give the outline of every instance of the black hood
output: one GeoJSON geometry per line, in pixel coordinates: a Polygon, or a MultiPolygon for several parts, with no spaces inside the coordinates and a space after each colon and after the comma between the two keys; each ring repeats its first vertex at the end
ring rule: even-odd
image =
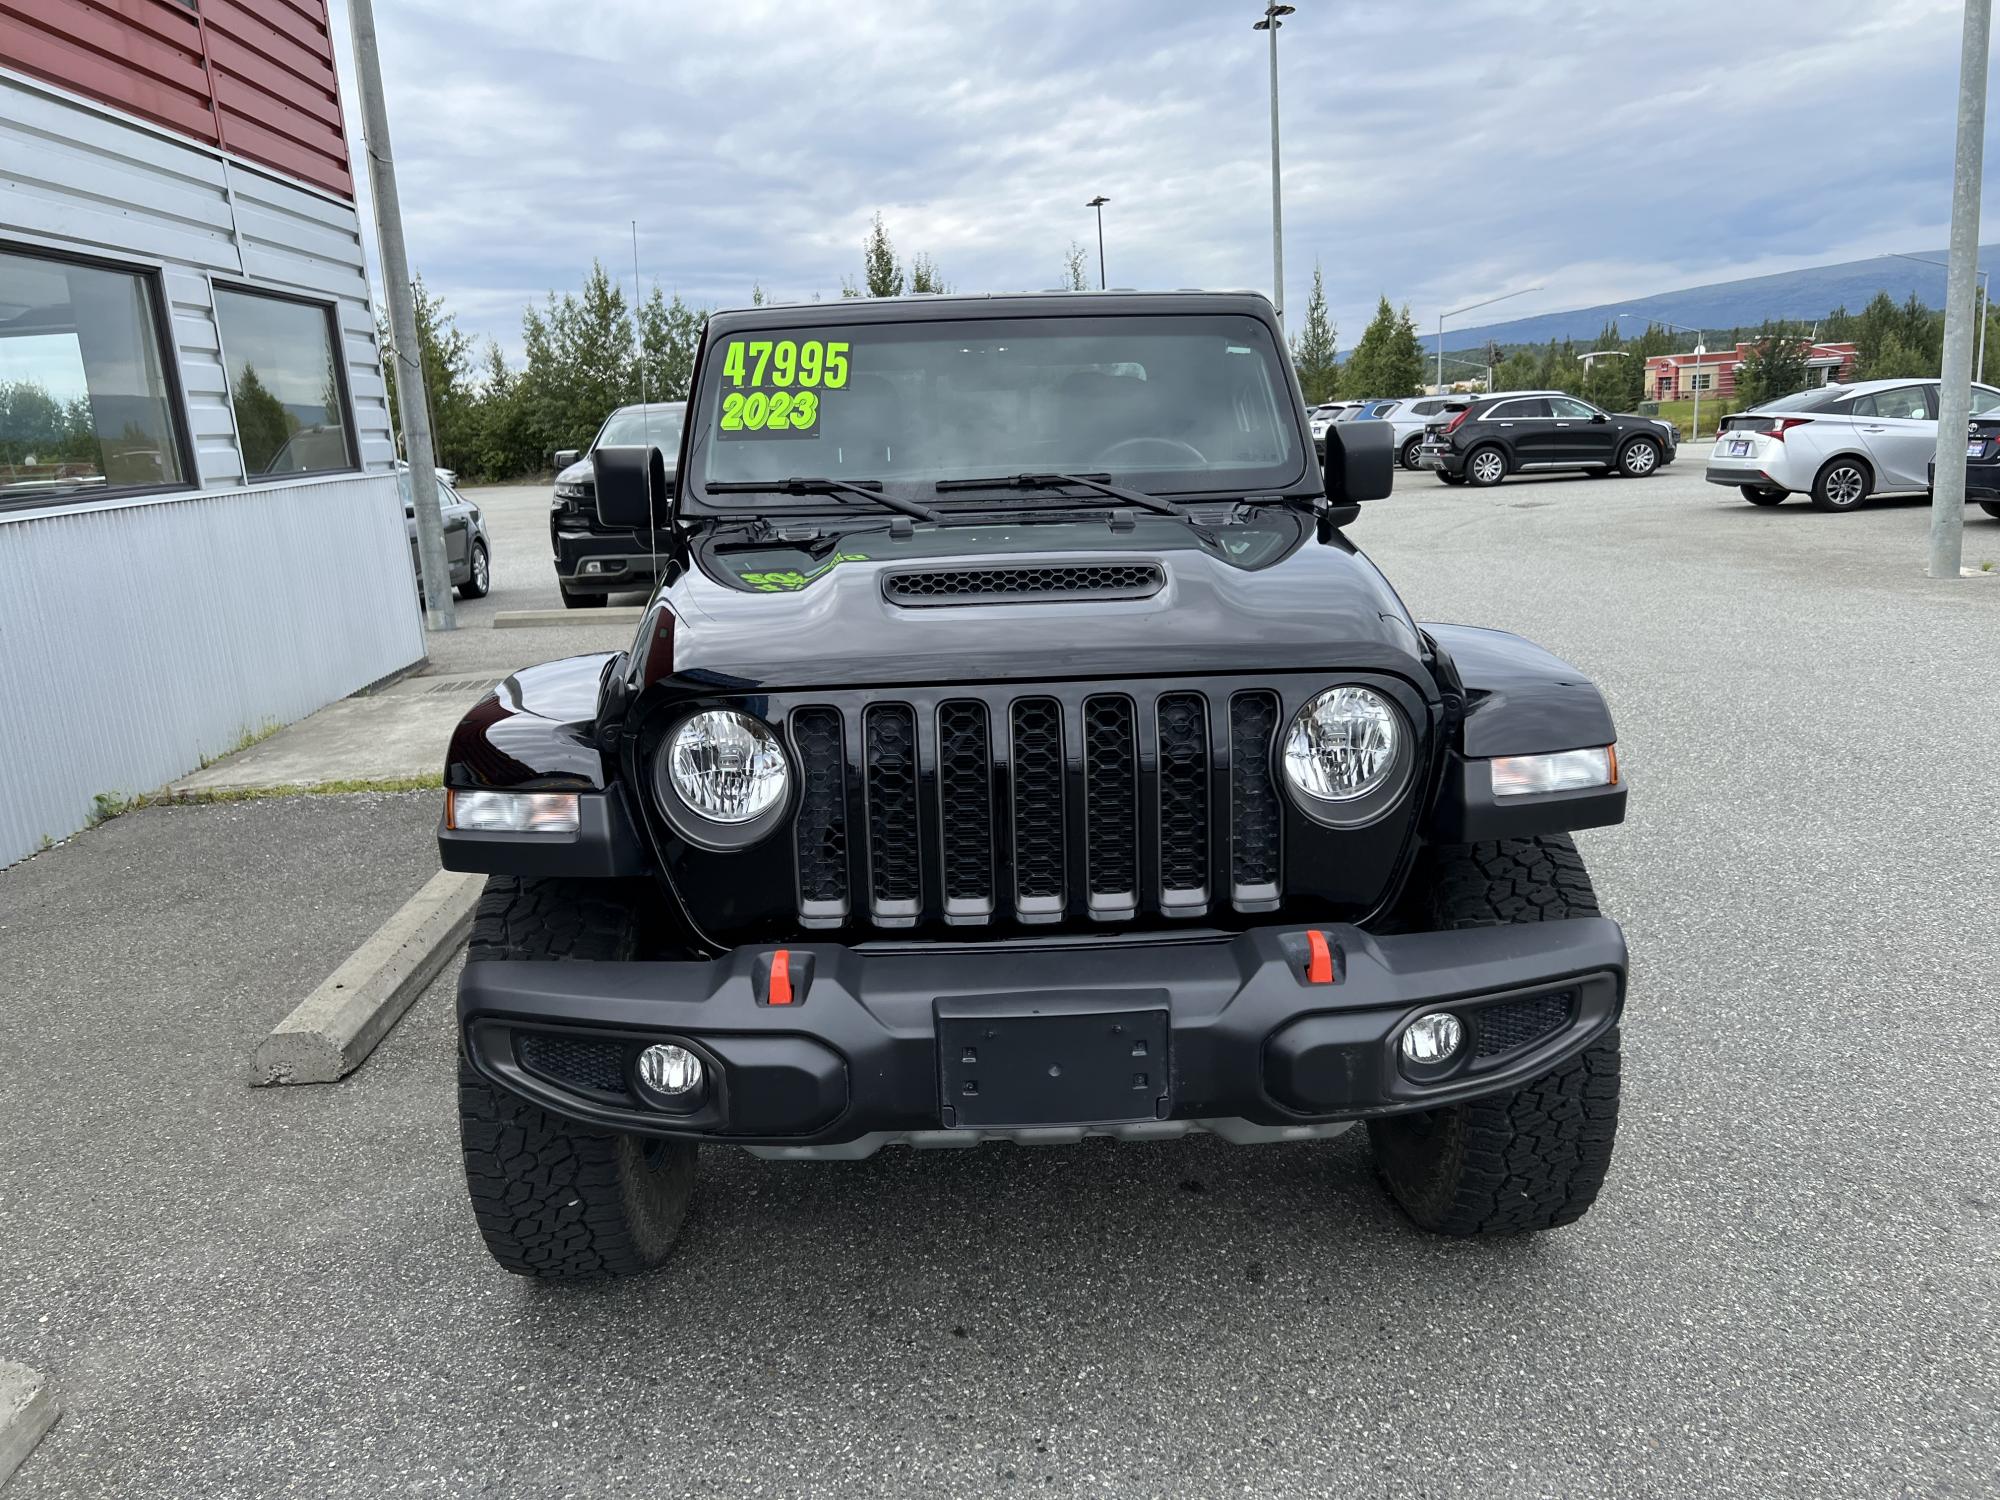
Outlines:
{"type": "Polygon", "coordinates": [[[1317,543],[1308,519],[1300,518],[1295,543],[1269,563],[1247,569],[1209,545],[1147,545],[1158,534],[1096,532],[1100,546],[941,552],[934,532],[919,556],[901,555],[877,533],[865,547],[840,544],[806,585],[759,593],[691,567],[658,595],[642,625],[634,653],[638,684],[678,678],[689,685],[729,689],[1133,677],[1246,670],[1378,669],[1422,681],[1418,633],[1401,601],[1371,562],[1340,537],[1317,543]],[[884,578],[919,568],[1068,566],[1099,561],[1158,566],[1158,590],[1143,597],[975,599],[915,607],[891,601],[884,578]]]}

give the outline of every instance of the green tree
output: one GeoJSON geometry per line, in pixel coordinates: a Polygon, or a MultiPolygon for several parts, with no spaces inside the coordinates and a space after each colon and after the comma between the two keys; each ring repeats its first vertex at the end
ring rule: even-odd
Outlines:
{"type": "Polygon", "coordinates": [[[1424,359],[1421,344],[1407,305],[1398,312],[1383,295],[1374,318],[1364,331],[1340,377],[1340,385],[1348,391],[1371,397],[1398,397],[1416,393],[1424,379],[1424,359]]]}
{"type": "Polygon", "coordinates": [[[1802,390],[1807,382],[1806,350],[1803,340],[1766,325],[1761,337],[1749,345],[1736,372],[1735,380],[1737,401],[1746,408],[1802,390]]]}
{"type": "Polygon", "coordinates": [[[530,429],[543,450],[584,447],[610,411],[632,400],[637,385],[633,377],[634,329],[621,291],[595,261],[581,294],[549,295],[542,309],[525,309],[523,331],[527,359],[520,390],[530,429]]]}
{"type": "MultiPolygon", "coordinates": [[[[476,469],[478,445],[476,403],[472,380],[474,340],[460,331],[441,298],[429,292],[420,274],[413,279],[416,330],[433,436],[433,446],[439,465],[457,470],[476,469]]],[[[385,354],[384,366],[393,431],[398,452],[403,452],[402,421],[396,381],[401,363],[386,318],[378,321],[378,336],[385,354]]],[[[329,404],[329,410],[337,410],[337,402],[329,404]]]]}
{"type": "Polygon", "coordinates": [[[914,293],[944,294],[949,291],[934,261],[926,254],[919,252],[913,257],[909,274],[909,290],[914,293]]]}
{"type": "Polygon", "coordinates": [[[232,401],[240,447],[247,473],[254,476],[266,473],[300,425],[277,398],[262,382],[253,366],[246,364],[232,391],[232,401]]]}
{"type": "Polygon", "coordinates": [[[1905,343],[1900,335],[1892,335],[1877,346],[1875,355],[1866,365],[1866,379],[1918,378],[1937,375],[1940,362],[1928,354],[1905,343]]]}
{"type": "Polygon", "coordinates": [[[538,469],[544,457],[522,398],[520,378],[508,368],[497,342],[489,340],[485,352],[483,378],[476,400],[475,459],[470,470],[489,478],[510,478],[538,469]]]}
{"type": "Polygon", "coordinates": [[[638,314],[640,354],[645,366],[646,387],[654,400],[685,400],[688,396],[695,354],[708,309],[690,307],[677,293],[667,302],[656,285],[638,314]]]}
{"type": "Polygon", "coordinates": [[[906,285],[905,274],[896,261],[893,248],[880,211],[873,218],[869,234],[864,244],[864,273],[865,295],[872,297],[891,297],[903,295],[906,285]]]}
{"type": "Polygon", "coordinates": [[[1308,404],[1316,405],[1332,398],[1338,388],[1339,372],[1336,330],[1329,316],[1321,268],[1316,260],[1304,327],[1292,342],[1292,355],[1302,390],[1308,404]]]}
{"type": "Polygon", "coordinates": [[[1064,264],[1062,284],[1065,289],[1077,291],[1085,290],[1087,286],[1088,249],[1081,241],[1072,240],[1064,255],[1064,264]]]}

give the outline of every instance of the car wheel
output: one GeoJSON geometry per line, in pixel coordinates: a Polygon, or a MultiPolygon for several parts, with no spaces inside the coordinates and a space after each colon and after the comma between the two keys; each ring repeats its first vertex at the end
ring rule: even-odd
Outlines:
{"type": "Polygon", "coordinates": [[[1811,501],[1814,508],[1824,511],[1846,511],[1857,507],[1867,496],[1872,486],[1872,473],[1864,462],[1851,456],[1834,459],[1823,467],[1814,482],[1811,501]]]}
{"type": "Polygon", "coordinates": [[[562,601],[566,608],[575,609],[601,608],[605,606],[608,596],[602,592],[573,591],[566,585],[559,585],[562,601]]]}
{"type": "Polygon", "coordinates": [[[1441,470],[1436,472],[1439,479],[1444,483],[1451,486],[1463,486],[1467,481],[1463,475],[1454,475],[1441,470]]]}
{"type": "MultiPolygon", "coordinates": [[[[1587,1048],[1514,1092],[1370,1122],[1369,1131],[1377,1170],[1392,1197],[1419,1228],[1456,1236],[1517,1233],[1558,1227],[1582,1217],[1597,1197],[1612,1158],[1619,1102],[1620,1046],[1615,1027],[1587,1048]]],[[[1566,834],[1440,848],[1428,855],[1414,882],[1410,924],[1421,930],[1490,926],[1598,915],[1598,906],[1581,858],[1566,834]]]]}
{"type": "MultiPolygon", "coordinates": [[[[487,1080],[460,1054],[459,1107],[464,1170],[475,1217],[490,1254],[509,1272],[549,1280],[592,1280],[650,1269],[664,1260],[682,1229],[694,1188],[697,1146],[590,1129],[552,1114],[487,1080]]],[[[497,878],[489,881],[475,914],[468,950],[469,960],[628,960],[638,951],[632,908],[601,890],[608,882],[497,878]]]]}
{"type": "Polygon", "coordinates": [[[1650,438],[1640,437],[1629,441],[1619,455],[1618,466],[1620,472],[1630,477],[1644,477],[1656,472],[1659,463],[1660,451],[1658,444],[1650,438]]]}
{"type": "Polygon", "coordinates": [[[1414,471],[1421,467],[1419,452],[1422,442],[1421,434],[1406,441],[1401,450],[1400,459],[1402,467],[1406,470],[1414,471]]]}
{"type": "Polygon", "coordinates": [[[477,599],[486,597],[490,590],[490,565],[487,548],[484,543],[474,542],[470,555],[467,581],[459,586],[460,597],[466,599],[477,599]]]}
{"type": "Polygon", "coordinates": [[[1988,501],[1982,501],[1979,506],[1988,516],[1996,520],[2000,520],[2000,502],[1988,501]]]}
{"type": "Polygon", "coordinates": [[[1502,450],[1494,446],[1487,446],[1476,449],[1468,456],[1464,468],[1466,481],[1476,487],[1490,487],[1501,482],[1507,471],[1507,460],[1502,450]]]}
{"type": "Polygon", "coordinates": [[[1788,498],[1788,492],[1755,486],[1745,485],[1739,487],[1740,492],[1745,500],[1754,505],[1769,507],[1781,504],[1788,498]]]}

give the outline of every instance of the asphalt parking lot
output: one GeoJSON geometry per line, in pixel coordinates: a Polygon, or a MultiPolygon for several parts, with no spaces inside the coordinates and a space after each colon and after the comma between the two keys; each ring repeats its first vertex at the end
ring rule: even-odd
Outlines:
{"type": "MultiPolygon", "coordinates": [[[[336,1087],[253,1092],[243,1085],[250,1047],[433,868],[434,794],[293,799],[133,813],[0,876],[8,1040],[0,1116],[0,1353],[55,1376],[67,1414],[15,1479],[6,1500],[129,1495],[789,1495],[1978,1496],[2000,1494],[2000,1064],[1992,1044],[2000,857],[1991,793],[2000,580],[1926,581],[1921,503],[1826,517],[1799,502],[1763,511],[1699,480],[1699,449],[1649,481],[1554,479],[1470,492],[1411,475],[1352,528],[1420,616],[1519,629],[1579,664],[1610,696],[1633,793],[1628,824],[1579,838],[1608,912],[1625,922],[1634,957],[1619,1154],[1599,1205],[1577,1226],[1523,1242],[1440,1242],[1406,1228],[1371,1182],[1364,1139],[1248,1150],[1213,1142],[913,1153],[816,1166],[709,1153],[691,1230],[661,1275],[582,1290],[525,1285],[485,1259],[458,1179],[448,971],[363,1069],[336,1087]]],[[[2000,561],[2000,524],[1969,512],[1966,562],[2000,561]]],[[[496,596],[525,563],[499,547],[496,596]]]]}

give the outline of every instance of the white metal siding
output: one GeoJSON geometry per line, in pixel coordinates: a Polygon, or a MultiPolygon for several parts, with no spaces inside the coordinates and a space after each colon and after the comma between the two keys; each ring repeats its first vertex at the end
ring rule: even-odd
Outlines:
{"type": "Polygon", "coordinates": [[[13,73],[0,70],[0,242],[87,254],[155,273],[162,288],[195,465],[188,493],[0,515],[0,835],[0,867],[84,826],[97,795],[149,792],[233,745],[245,732],[290,722],[420,659],[424,653],[358,216],[352,206],[13,73]],[[246,485],[221,361],[212,280],[318,297],[334,304],[362,473],[246,485]]]}

